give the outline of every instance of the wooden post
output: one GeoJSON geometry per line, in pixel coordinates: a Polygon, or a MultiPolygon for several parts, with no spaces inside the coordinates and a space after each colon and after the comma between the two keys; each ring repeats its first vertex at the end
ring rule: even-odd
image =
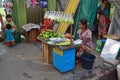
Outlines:
{"type": "Polygon", "coordinates": [[[46,63],[51,64],[52,62],[52,50],[53,48],[47,44],[43,42],[42,42],[41,46],[42,44],[42,51],[43,59],[46,63]]]}
{"type": "Polygon", "coordinates": [[[72,44],[72,28],[73,30],[72,25],[71,23],[70,30],[71,37],[70,40],[70,44],[72,44]]]}

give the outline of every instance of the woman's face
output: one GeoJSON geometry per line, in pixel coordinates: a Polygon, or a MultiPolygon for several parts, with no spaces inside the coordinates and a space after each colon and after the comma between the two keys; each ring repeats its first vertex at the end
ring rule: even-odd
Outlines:
{"type": "Polygon", "coordinates": [[[13,21],[12,20],[12,18],[7,18],[6,20],[9,22],[13,21]]]}
{"type": "Polygon", "coordinates": [[[84,28],[84,26],[80,21],[79,23],[79,28],[82,29],[84,28]]]}

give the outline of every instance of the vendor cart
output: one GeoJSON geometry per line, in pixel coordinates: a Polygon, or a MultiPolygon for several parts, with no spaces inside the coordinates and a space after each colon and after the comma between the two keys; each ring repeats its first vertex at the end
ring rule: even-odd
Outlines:
{"type": "Polygon", "coordinates": [[[53,46],[48,44],[43,41],[41,41],[42,47],[43,60],[47,63],[49,64],[53,63],[53,66],[61,72],[66,72],[71,70],[75,68],[75,61],[76,47],[78,47],[82,44],[73,44],[66,46],[53,46]]]}

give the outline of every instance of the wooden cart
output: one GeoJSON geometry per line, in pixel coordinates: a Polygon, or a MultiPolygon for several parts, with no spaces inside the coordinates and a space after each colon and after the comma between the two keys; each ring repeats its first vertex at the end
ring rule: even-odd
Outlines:
{"type": "Polygon", "coordinates": [[[52,64],[53,60],[52,54],[53,50],[53,48],[57,49],[58,50],[66,50],[67,49],[79,47],[81,44],[79,44],[73,45],[73,44],[66,46],[54,46],[46,43],[45,41],[38,38],[39,41],[41,41],[42,51],[43,59],[46,63],[51,64],[52,64]]]}

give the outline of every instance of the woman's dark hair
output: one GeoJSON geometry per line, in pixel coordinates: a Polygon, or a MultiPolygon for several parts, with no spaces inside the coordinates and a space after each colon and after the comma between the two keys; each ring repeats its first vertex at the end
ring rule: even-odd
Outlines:
{"type": "Polygon", "coordinates": [[[102,3],[105,3],[103,2],[108,0],[102,0],[102,3]]]}
{"type": "Polygon", "coordinates": [[[11,18],[13,17],[9,14],[5,16],[7,17],[5,18],[11,18]]]}
{"type": "Polygon", "coordinates": [[[84,24],[87,29],[87,27],[88,23],[86,19],[81,19],[80,22],[83,26],[84,24]]]}
{"type": "Polygon", "coordinates": [[[7,24],[6,27],[6,29],[11,29],[12,28],[11,24],[7,24]]]}

